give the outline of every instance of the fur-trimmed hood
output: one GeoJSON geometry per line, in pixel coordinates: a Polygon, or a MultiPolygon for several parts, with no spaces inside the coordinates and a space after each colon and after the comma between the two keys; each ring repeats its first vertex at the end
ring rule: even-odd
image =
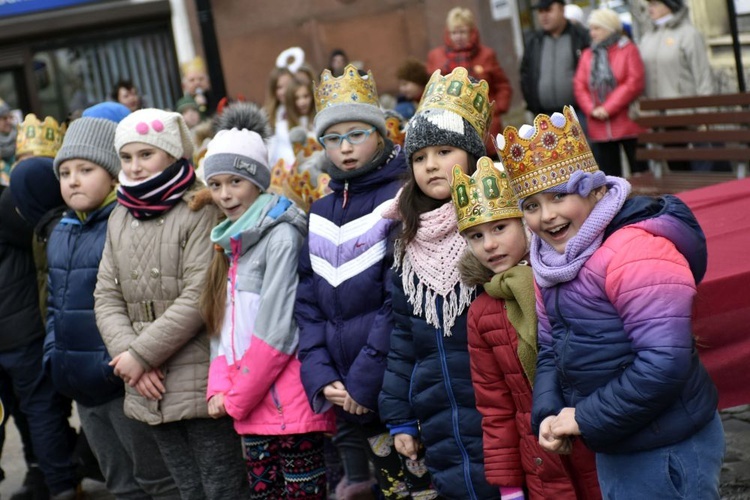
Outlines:
{"type": "Polygon", "coordinates": [[[463,283],[468,286],[479,287],[490,281],[494,274],[491,270],[484,266],[474,255],[467,247],[458,264],[458,267],[463,283]]]}

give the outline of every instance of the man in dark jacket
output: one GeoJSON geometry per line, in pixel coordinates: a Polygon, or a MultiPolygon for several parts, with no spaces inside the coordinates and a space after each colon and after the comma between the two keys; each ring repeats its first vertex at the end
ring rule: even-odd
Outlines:
{"type": "Polygon", "coordinates": [[[538,23],[542,28],[526,36],[525,48],[520,70],[521,78],[521,88],[529,110],[535,115],[541,113],[550,115],[568,105],[576,106],[573,90],[573,79],[579,59],[584,49],[590,46],[590,38],[586,29],[567,20],[564,15],[565,0],[540,0],[533,7],[537,12],[538,23]]]}

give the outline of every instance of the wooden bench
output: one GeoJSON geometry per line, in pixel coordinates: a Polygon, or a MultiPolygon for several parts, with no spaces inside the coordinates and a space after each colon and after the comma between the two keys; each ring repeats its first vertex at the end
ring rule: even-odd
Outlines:
{"type": "Polygon", "coordinates": [[[649,131],[639,135],[637,155],[638,160],[648,160],[651,166],[650,172],[629,178],[635,191],[646,194],[675,193],[744,177],[747,173],[747,165],[750,160],[750,93],[731,94],[665,99],[645,99],[640,101],[641,116],[635,121],[649,131]],[[693,161],[697,160],[732,162],[733,172],[669,171],[666,161],[693,161]]]}

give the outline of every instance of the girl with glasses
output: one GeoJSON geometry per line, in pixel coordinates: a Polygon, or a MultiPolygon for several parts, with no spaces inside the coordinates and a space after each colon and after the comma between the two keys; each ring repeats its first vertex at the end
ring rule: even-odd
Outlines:
{"type": "Polygon", "coordinates": [[[388,287],[393,261],[393,235],[400,229],[396,221],[384,219],[381,213],[398,191],[406,165],[400,148],[387,139],[384,114],[378,106],[377,93],[371,72],[362,77],[351,64],[340,78],[334,78],[328,70],[324,71],[315,93],[317,113],[314,124],[316,134],[324,148],[332,193],[314,202],[310,209],[309,232],[301,252],[295,314],[300,330],[301,377],[313,410],[321,414],[333,406],[337,416],[337,433],[334,439],[342,459],[346,477],[336,490],[336,498],[359,498],[371,489],[369,466],[360,449],[365,448],[374,464],[384,498],[405,498],[414,493],[414,498],[433,498],[437,495],[430,487],[430,477],[422,461],[404,459],[394,449],[392,436],[380,421],[378,403],[393,325],[388,287]]]}

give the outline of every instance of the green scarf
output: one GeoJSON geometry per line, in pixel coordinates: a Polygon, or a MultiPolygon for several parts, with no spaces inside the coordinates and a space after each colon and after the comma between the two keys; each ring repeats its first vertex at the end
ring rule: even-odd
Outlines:
{"type": "Polygon", "coordinates": [[[223,248],[226,254],[231,254],[231,237],[238,234],[257,223],[265,207],[273,198],[273,194],[262,193],[255,201],[245,212],[241,217],[234,222],[228,219],[217,225],[211,232],[211,239],[213,243],[218,244],[223,248]]]}
{"type": "Polygon", "coordinates": [[[518,265],[496,275],[489,282],[484,284],[484,290],[493,298],[505,300],[508,318],[518,333],[518,355],[525,373],[533,388],[537,357],[537,316],[535,306],[535,295],[533,273],[531,267],[527,265],[518,265]]]}
{"type": "Polygon", "coordinates": [[[81,222],[85,222],[89,215],[94,212],[116,201],[117,199],[116,189],[113,189],[102,202],[101,205],[94,210],[90,212],[85,212],[75,211],[76,216],[81,222]]]}

